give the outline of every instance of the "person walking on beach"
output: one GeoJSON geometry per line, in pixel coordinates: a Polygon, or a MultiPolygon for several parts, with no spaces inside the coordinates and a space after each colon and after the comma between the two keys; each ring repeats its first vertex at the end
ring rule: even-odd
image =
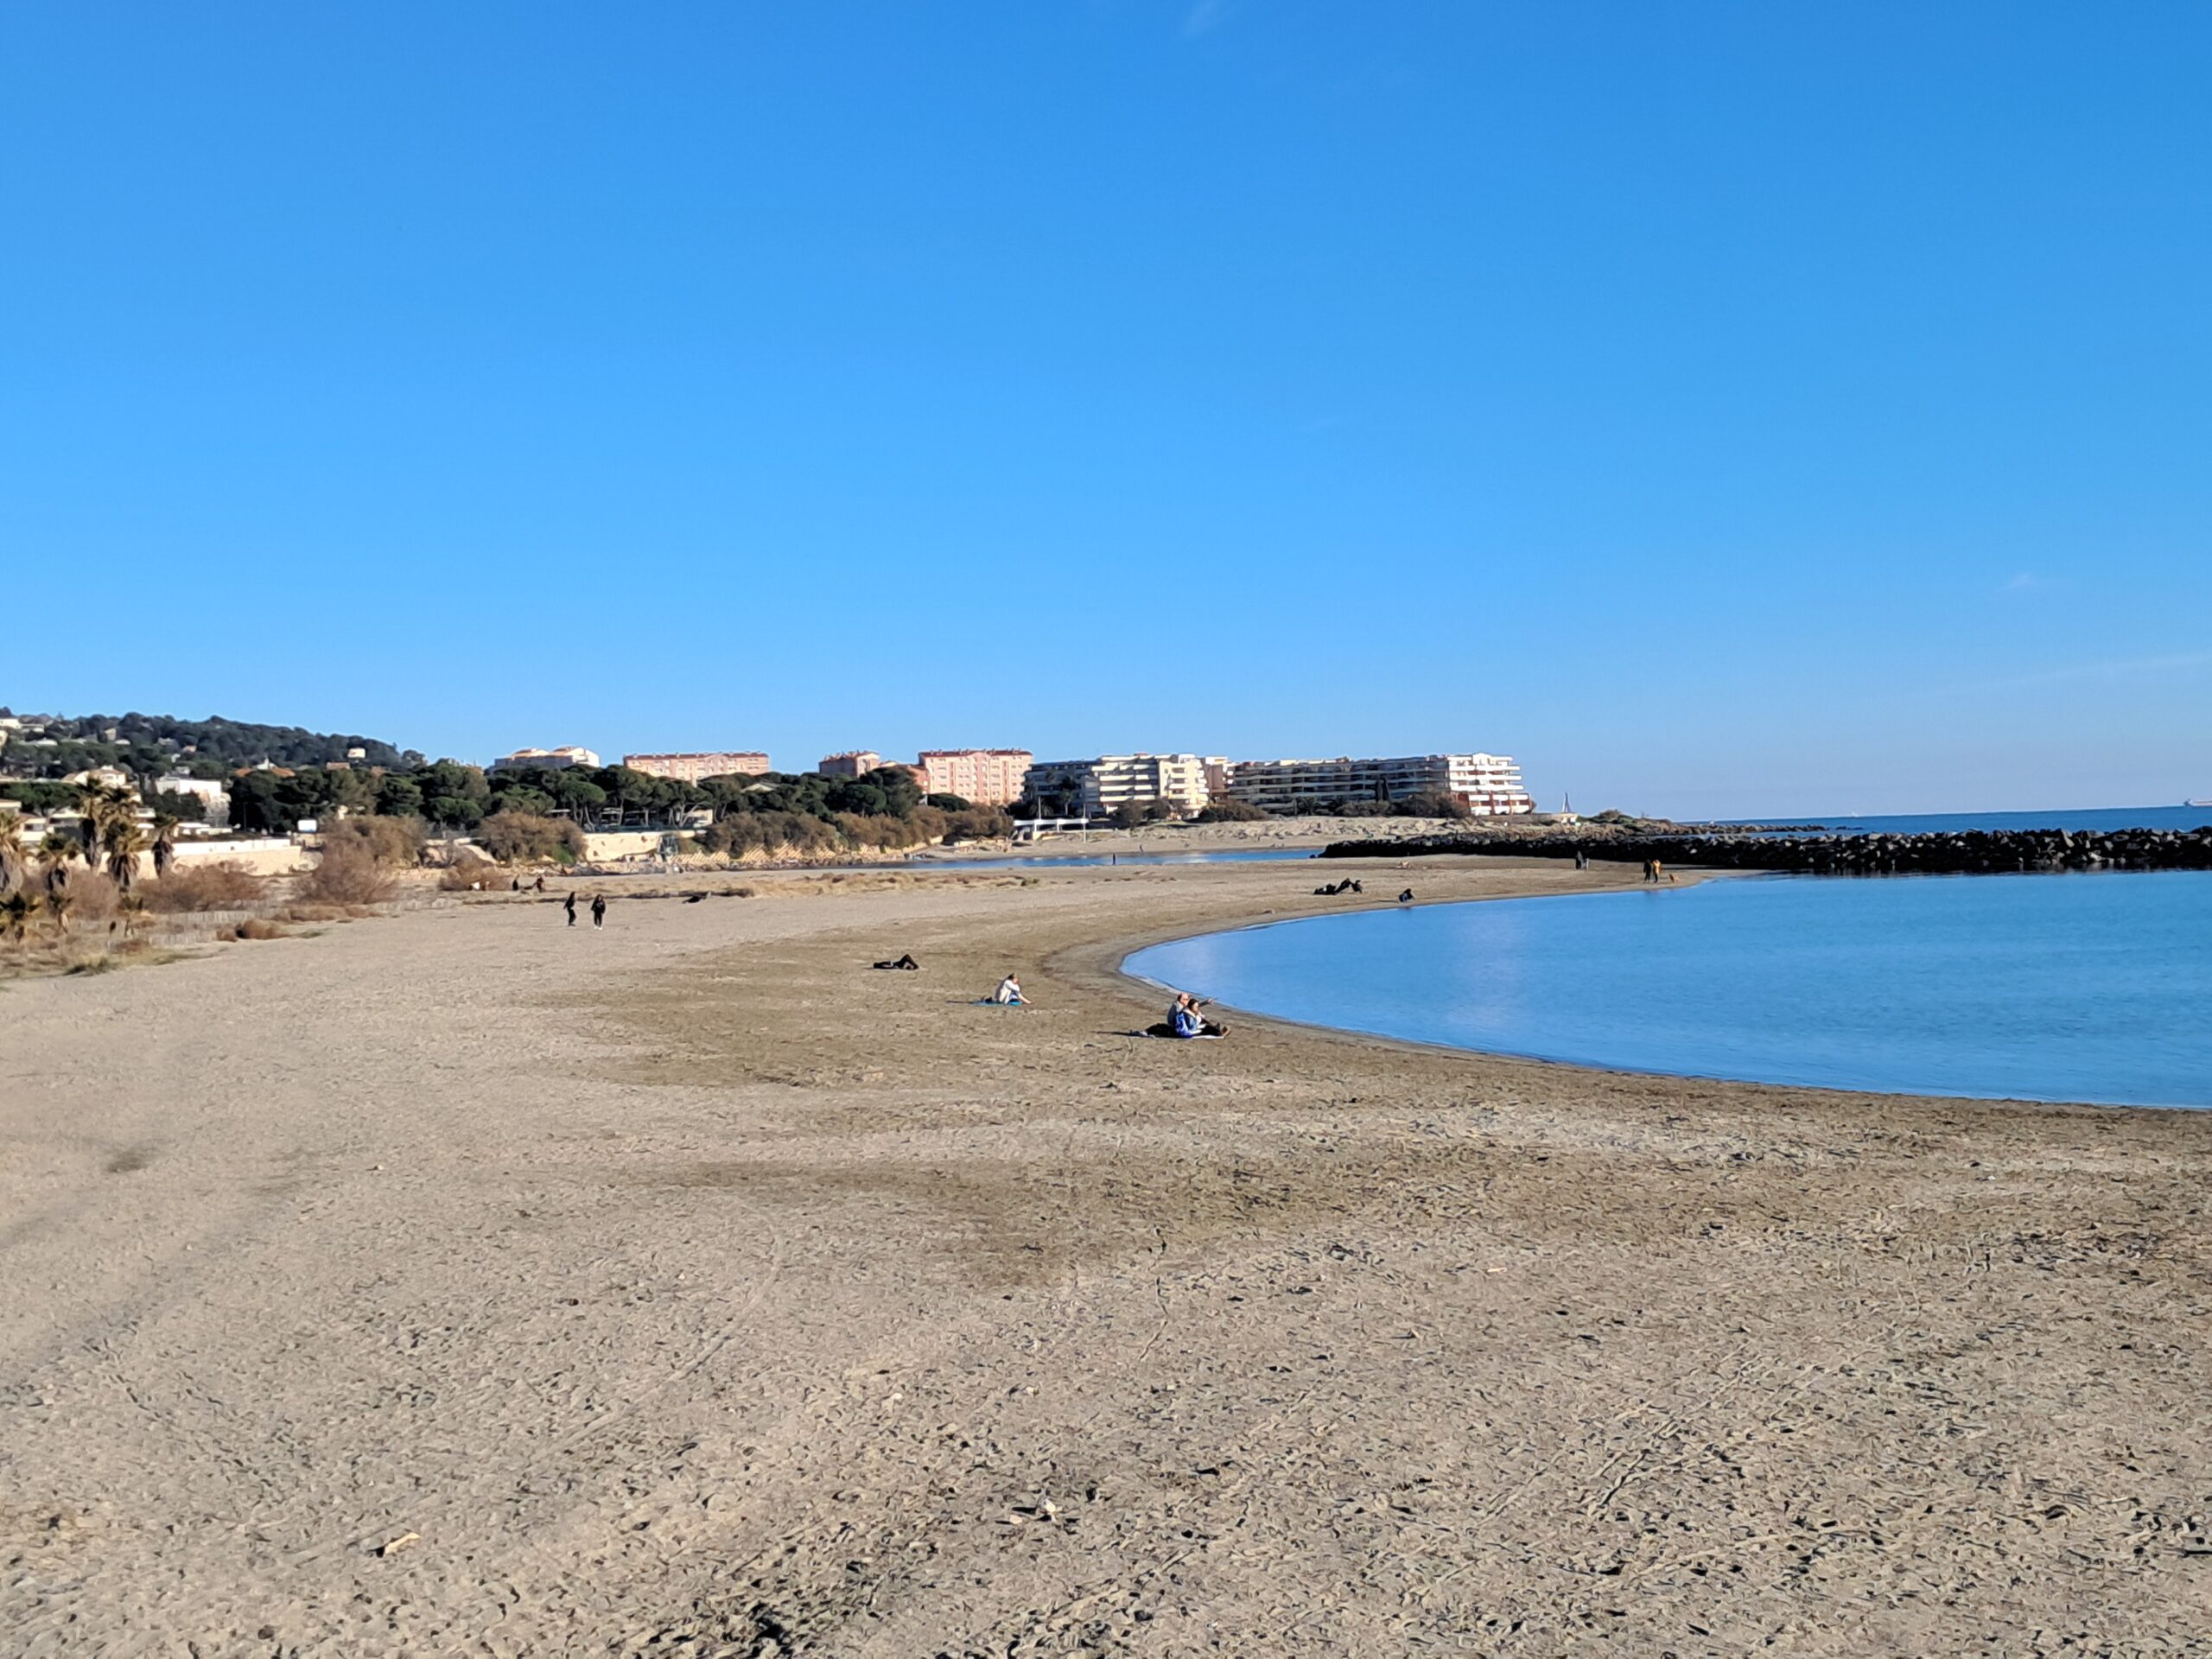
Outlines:
{"type": "Polygon", "coordinates": [[[602,927],[607,906],[604,895],[594,895],[590,908],[594,929],[602,927]]]}
{"type": "Polygon", "coordinates": [[[576,894],[572,889],[566,896],[563,906],[566,915],[568,926],[573,928],[576,923],[576,894]]]}

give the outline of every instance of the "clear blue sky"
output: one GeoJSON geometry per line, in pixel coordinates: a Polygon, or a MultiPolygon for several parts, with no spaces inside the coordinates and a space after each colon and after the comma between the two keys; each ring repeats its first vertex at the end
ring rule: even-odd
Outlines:
{"type": "Polygon", "coordinates": [[[1240,756],[1493,747],[1519,754],[1542,798],[1685,815],[2138,804],[2212,791],[2212,10],[2183,4],[1441,4],[1007,0],[972,5],[409,3],[17,6],[0,16],[0,566],[10,573],[0,702],[67,712],[133,708],[362,730],[439,753],[580,741],[603,750],[766,746],[785,765],[836,748],[1014,743],[1055,753],[1187,747],[1240,756]]]}

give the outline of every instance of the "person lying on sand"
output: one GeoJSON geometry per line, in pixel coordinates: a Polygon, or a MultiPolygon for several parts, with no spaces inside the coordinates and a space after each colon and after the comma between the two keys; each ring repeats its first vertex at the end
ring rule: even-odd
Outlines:
{"type": "Polygon", "coordinates": [[[884,960],[874,962],[872,965],[874,969],[891,970],[918,970],[920,964],[908,953],[894,960],[884,960]]]}

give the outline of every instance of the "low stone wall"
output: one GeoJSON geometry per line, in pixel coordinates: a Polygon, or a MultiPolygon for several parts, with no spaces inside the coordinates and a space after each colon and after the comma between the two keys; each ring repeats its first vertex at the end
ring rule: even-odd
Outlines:
{"type": "MultiPolygon", "coordinates": [[[[257,875],[291,874],[308,868],[315,861],[308,848],[293,838],[274,837],[244,841],[180,840],[174,848],[174,858],[178,868],[228,863],[257,875]]],[[[140,859],[141,874],[151,874],[150,855],[140,859]]]]}
{"type": "Polygon", "coordinates": [[[1824,836],[1564,833],[1537,836],[1476,835],[1430,837],[1416,841],[1358,840],[1331,843],[1323,857],[1360,858],[1457,855],[1569,858],[1584,852],[1594,860],[1639,863],[1648,859],[1686,866],[1850,874],[2011,873],[2035,871],[2212,868],[2212,826],[2189,831],[2140,830],[2091,833],[2044,830],[1824,836]]]}
{"type": "Polygon", "coordinates": [[[584,835],[584,861],[595,864],[656,856],[665,832],[659,830],[635,831],[620,830],[616,831],[587,831],[584,835]]]}

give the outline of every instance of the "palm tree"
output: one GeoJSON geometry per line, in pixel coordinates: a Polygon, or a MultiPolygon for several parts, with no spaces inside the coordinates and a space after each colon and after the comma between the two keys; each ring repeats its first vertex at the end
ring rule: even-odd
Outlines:
{"type": "Polygon", "coordinates": [[[181,821],[175,814],[158,812],[152,819],[151,855],[156,878],[164,876],[170,868],[175,854],[176,831],[181,821]]]}
{"type": "Polygon", "coordinates": [[[79,835],[84,859],[89,868],[98,868],[105,836],[116,820],[118,792],[107,785],[89,780],[78,787],[79,835]]]}
{"type": "Polygon", "coordinates": [[[24,886],[28,874],[28,855],[22,831],[23,819],[16,812],[11,810],[0,814],[0,896],[10,893],[24,886]]]}
{"type": "Polygon", "coordinates": [[[40,845],[38,856],[44,883],[49,895],[59,895],[67,890],[69,861],[76,855],[79,846],[75,839],[58,830],[50,830],[40,845]]]}
{"type": "Polygon", "coordinates": [[[0,900],[0,931],[15,942],[21,955],[32,925],[42,907],[42,900],[26,888],[16,890],[0,900]]]}
{"type": "Polygon", "coordinates": [[[111,819],[105,832],[107,869],[118,891],[126,895],[131,893],[137,876],[139,855],[147,848],[146,837],[134,818],[121,814],[111,819]]]}

